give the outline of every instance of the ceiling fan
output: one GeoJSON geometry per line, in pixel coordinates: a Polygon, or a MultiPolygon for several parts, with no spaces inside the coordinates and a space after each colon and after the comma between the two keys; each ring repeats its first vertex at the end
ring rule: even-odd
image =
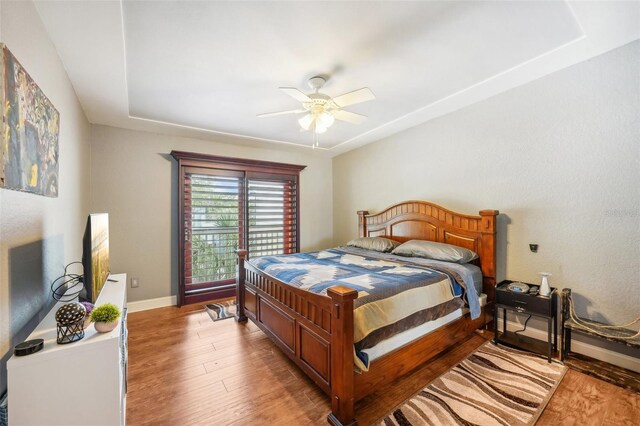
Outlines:
{"type": "Polygon", "coordinates": [[[289,114],[296,114],[307,113],[297,120],[303,131],[312,131],[314,135],[314,147],[318,146],[317,135],[326,132],[329,127],[333,125],[336,119],[354,124],[361,124],[367,117],[363,115],[343,110],[342,108],[375,99],[373,92],[368,88],[363,88],[332,98],[318,91],[327,83],[325,77],[316,76],[309,79],[308,86],[316,92],[307,95],[295,88],[285,87],[280,88],[283,92],[302,103],[302,107],[297,109],[263,114],[259,114],[258,117],[268,117],[289,114]]]}

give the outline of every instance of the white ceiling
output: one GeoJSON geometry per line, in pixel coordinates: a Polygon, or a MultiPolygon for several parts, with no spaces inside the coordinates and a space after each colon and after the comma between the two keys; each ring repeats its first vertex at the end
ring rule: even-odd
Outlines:
{"type": "Polygon", "coordinates": [[[281,86],[296,87],[309,94],[306,80],[317,73],[330,76],[322,91],[332,97],[366,86],[376,94],[377,100],[345,108],[370,117],[363,125],[338,122],[319,138],[321,147],[332,156],[401,131],[640,38],[640,2],[492,2],[396,2],[278,2],[126,1],[36,1],[36,6],[64,64],[89,121],[94,123],[212,139],[238,140],[239,135],[253,144],[283,143],[310,147],[312,136],[300,131],[294,115],[257,119],[259,113],[298,108],[299,104],[277,89],[281,86]]]}

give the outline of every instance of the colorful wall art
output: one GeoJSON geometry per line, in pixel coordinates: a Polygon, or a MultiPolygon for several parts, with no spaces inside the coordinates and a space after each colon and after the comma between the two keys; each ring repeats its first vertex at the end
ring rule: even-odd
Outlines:
{"type": "Polygon", "coordinates": [[[0,43],[2,59],[0,87],[2,98],[2,142],[0,148],[0,188],[4,188],[29,192],[50,197],[58,197],[58,161],[59,113],[26,71],[5,45],[0,43]]]}

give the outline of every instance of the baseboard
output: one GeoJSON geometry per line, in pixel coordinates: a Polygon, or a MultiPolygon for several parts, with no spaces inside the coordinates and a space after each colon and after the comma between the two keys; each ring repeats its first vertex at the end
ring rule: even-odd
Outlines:
{"type": "Polygon", "coordinates": [[[177,305],[177,296],[173,295],[175,296],[170,296],[151,299],[137,301],[127,302],[127,308],[128,312],[137,312],[152,309],[177,305]]]}
{"type": "MultiPolygon", "coordinates": [[[[572,351],[583,354],[602,361],[628,369],[633,371],[640,372],[640,359],[606,349],[580,341],[573,338],[571,344],[572,351]]],[[[530,321],[526,331],[521,333],[522,335],[546,341],[547,337],[547,331],[532,325],[530,321]]],[[[523,329],[523,323],[507,320],[507,330],[512,331],[523,329]]],[[[562,338],[561,333],[558,334],[558,348],[560,350],[562,338]]],[[[501,327],[501,320],[499,326],[501,327]]]]}

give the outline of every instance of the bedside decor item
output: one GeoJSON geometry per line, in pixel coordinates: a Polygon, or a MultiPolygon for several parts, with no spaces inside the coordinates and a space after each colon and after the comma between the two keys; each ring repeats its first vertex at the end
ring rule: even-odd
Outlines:
{"type": "Polygon", "coordinates": [[[545,359],[536,355],[508,348],[495,346],[487,341],[465,359],[435,380],[376,424],[381,426],[395,425],[466,424],[484,425],[489,424],[499,424],[515,426],[529,426],[535,424],[563,378],[568,368],[559,363],[547,363],[545,359]]]}
{"type": "Polygon", "coordinates": [[[118,325],[118,319],[121,314],[120,309],[116,306],[110,303],[106,303],[93,309],[90,316],[91,320],[94,324],[96,331],[103,333],[112,331],[118,325]]]}
{"type": "Polygon", "coordinates": [[[39,351],[43,348],[44,344],[44,340],[40,338],[34,339],[23,342],[19,344],[14,347],[14,355],[19,356],[24,356],[29,355],[35,353],[39,351]]]}
{"type": "Polygon", "coordinates": [[[542,276],[541,285],[539,291],[540,296],[548,297],[550,295],[551,291],[551,289],[548,281],[548,277],[552,275],[552,274],[545,272],[542,272],[538,273],[542,276]]]}
{"type": "Polygon", "coordinates": [[[80,340],[84,337],[84,320],[86,313],[85,307],[79,303],[66,303],[57,310],[55,317],[57,324],[57,344],[65,344],[74,342],[80,340]]]}
{"type": "Polygon", "coordinates": [[[527,284],[520,282],[511,282],[507,287],[508,290],[511,291],[518,293],[528,293],[530,288],[527,284]]]}
{"type": "Polygon", "coordinates": [[[2,58],[0,69],[0,99],[2,103],[2,116],[0,150],[0,188],[22,191],[52,197],[58,197],[58,161],[59,113],[51,102],[5,45],[0,43],[2,58]]]}

